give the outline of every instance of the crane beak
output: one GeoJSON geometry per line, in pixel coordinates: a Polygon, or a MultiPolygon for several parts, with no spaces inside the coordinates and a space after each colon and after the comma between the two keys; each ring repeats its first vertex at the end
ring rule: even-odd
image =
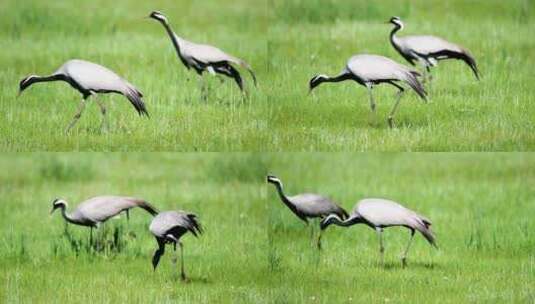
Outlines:
{"type": "Polygon", "coordinates": [[[22,92],[20,89],[18,93],[16,96],[16,98],[19,98],[22,93],[22,92]]]}

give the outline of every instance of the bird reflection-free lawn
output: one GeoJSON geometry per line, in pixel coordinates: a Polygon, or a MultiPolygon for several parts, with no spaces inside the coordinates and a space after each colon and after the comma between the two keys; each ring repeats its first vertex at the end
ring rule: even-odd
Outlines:
{"type": "Polygon", "coordinates": [[[535,2],[523,0],[440,1],[430,0],[407,1],[391,0],[365,1],[343,0],[334,1],[314,0],[274,0],[273,22],[269,29],[269,65],[274,72],[269,74],[268,82],[273,83],[267,97],[271,106],[269,128],[275,139],[269,143],[270,150],[344,151],[351,150],[425,151],[480,150],[533,150],[535,146],[535,87],[531,80],[535,63],[535,2]],[[308,81],[316,74],[338,75],[352,55],[362,53],[383,55],[409,66],[388,41],[393,24],[385,24],[392,16],[401,16],[406,26],[399,36],[429,34],[439,36],[468,48],[475,57],[482,76],[481,81],[477,81],[469,67],[455,60],[441,62],[431,71],[434,78],[431,86],[426,86],[430,103],[424,104],[412,90],[406,91],[394,120],[398,128],[389,130],[386,119],[394,104],[396,89],[389,85],[378,85],[373,89],[377,110],[377,123],[370,116],[370,105],[366,88],[351,81],[323,84],[308,95],[308,81]]]}
{"type": "Polygon", "coordinates": [[[67,154],[0,155],[0,162],[0,287],[0,301],[4,303],[26,302],[106,302],[243,303],[399,303],[533,302],[535,295],[535,243],[534,232],[535,194],[531,188],[535,181],[535,157],[529,154],[262,154],[152,154],[67,154]],[[281,203],[273,187],[264,183],[267,172],[282,178],[286,193],[317,192],[328,196],[350,211],[357,199],[368,197],[384,197],[396,200],[428,217],[432,222],[439,250],[433,248],[419,235],[415,236],[405,269],[401,268],[400,256],[409,237],[405,228],[387,228],[384,234],[386,268],[378,267],[378,244],[376,232],[363,225],[348,228],[330,227],[323,236],[321,254],[310,238],[310,230],[281,203]],[[167,249],[156,272],[152,270],[151,259],[157,244],[147,228],[152,217],[142,210],[132,210],[128,225],[124,216],[106,222],[97,234],[106,235],[108,249],[87,250],[89,229],[70,225],[66,234],[63,220],[59,214],[49,215],[53,199],[59,196],[69,200],[72,204],[91,196],[105,193],[141,196],[162,210],[181,208],[198,214],[205,232],[198,240],[191,235],[183,237],[187,282],[180,282],[178,265],[173,269],[171,245],[167,249]],[[119,247],[109,243],[115,228],[123,231],[119,247]]]}
{"type": "Polygon", "coordinates": [[[0,303],[25,302],[97,302],[194,303],[228,302],[243,295],[244,302],[251,303],[267,293],[267,284],[256,284],[268,276],[265,254],[266,238],[262,172],[267,172],[261,157],[247,154],[111,154],[50,154],[0,155],[0,215],[3,219],[0,224],[0,303]],[[158,243],[148,230],[152,217],[142,210],[131,210],[128,224],[124,215],[117,219],[110,219],[94,232],[95,242],[105,246],[88,247],[89,228],[69,224],[65,234],[65,222],[59,213],[49,214],[54,198],[61,197],[69,201],[69,209],[88,197],[105,193],[130,195],[144,198],[160,210],[181,209],[198,214],[205,233],[197,239],[190,234],[183,237],[187,282],[181,282],[179,272],[180,259],[174,269],[172,264],[173,250],[169,245],[155,273],[152,268],[151,260],[158,243]],[[116,245],[113,235],[116,229],[122,231],[116,245]]]}
{"type": "Polygon", "coordinates": [[[260,79],[264,77],[266,66],[266,12],[263,0],[257,1],[261,5],[251,5],[255,1],[245,0],[228,2],[220,1],[153,1],[142,3],[132,0],[104,1],[56,1],[52,2],[7,0],[1,2],[0,37],[2,44],[0,51],[0,87],[0,146],[1,150],[20,151],[118,150],[239,151],[259,150],[265,140],[266,99],[261,87],[255,89],[246,71],[242,72],[246,86],[250,91],[250,98],[244,101],[233,79],[226,79],[223,83],[209,75],[204,75],[212,89],[206,101],[202,101],[198,77],[194,71],[188,71],[178,59],[170,40],[160,25],[147,17],[152,10],[158,9],[166,13],[177,34],[196,42],[212,44],[250,63],[260,79]],[[101,95],[100,99],[106,105],[110,131],[104,134],[100,132],[101,115],[98,105],[90,98],[81,119],[68,137],[63,132],[77,111],[82,96],[64,82],[34,84],[17,99],[18,83],[24,77],[31,74],[46,75],[52,73],[66,61],[75,58],[83,59],[104,65],[129,81],[145,95],[144,100],[151,119],[139,117],[126,98],[116,94],[101,95]]]}

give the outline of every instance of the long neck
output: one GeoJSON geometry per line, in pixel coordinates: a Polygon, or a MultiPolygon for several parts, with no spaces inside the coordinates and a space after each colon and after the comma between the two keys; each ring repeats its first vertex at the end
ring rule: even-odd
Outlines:
{"type": "Polygon", "coordinates": [[[332,77],[328,77],[323,79],[323,82],[339,82],[344,81],[348,79],[349,74],[344,70],[343,72],[338,75],[332,77]]]}
{"type": "Polygon", "coordinates": [[[392,30],[390,34],[390,40],[393,46],[397,48],[398,46],[398,39],[395,34],[401,29],[401,26],[400,26],[396,24],[392,30]]]}
{"type": "Polygon", "coordinates": [[[353,225],[363,223],[365,222],[360,216],[356,215],[351,216],[345,220],[341,220],[339,216],[337,215],[331,215],[333,216],[332,223],[333,224],[344,227],[348,227],[353,225]]]}
{"type": "Polygon", "coordinates": [[[56,73],[51,75],[45,76],[36,76],[32,77],[28,85],[28,87],[34,84],[34,83],[45,82],[50,82],[55,81],[64,80],[64,76],[62,74],[56,73]]]}
{"type": "Polygon", "coordinates": [[[68,213],[67,213],[66,209],[66,205],[61,205],[61,212],[63,217],[67,222],[77,224],[78,222],[68,213]]]}
{"type": "Polygon", "coordinates": [[[180,52],[180,43],[179,39],[176,35],[172,30],[170,26],[167,22],[161,21],[161,23],[164,27],[170,38],[176,50],[179,57],[181,57],[180,52]]]}
{"type": "Polygon", "coordinates": [[[295,213],[297,210],[297,209],[294,204],[290,201],[284,193],[283,191],[282,184],[278,183],[275,183],[275,188],[276,186],[277,191],[282,202],[295,213]]]}

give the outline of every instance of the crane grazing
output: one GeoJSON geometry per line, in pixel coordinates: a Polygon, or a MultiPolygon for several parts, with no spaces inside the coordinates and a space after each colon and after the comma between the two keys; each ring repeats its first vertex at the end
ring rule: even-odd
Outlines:
{"type": "Polygon", "coordinates": [[[221,74],[229,77],[235,80],[240,90],[244,93],[243,81],[239,71],[232,65],[234,64],[247,69],[251,76],[256,86],[256,77],[250,66],[243,60],[227,54],[218,48],[210,45],[193,43],[178,36],[173,32],[166,17],[160,11],[154,11],[147,17],[157,20],[163,25],[171,40],[179,58],[187,69],[193,68],[200,77],[202,98],[206,99],[203,77],[203,72],[206,71],[212,75],[221,74]]]}
{"type": "Polygon", "coordinates": [[[373,98],[372,91],[374,85],[385,83],[395,86],[399,90],[396,99],[395,103],[388,117],[388,123],[391,128],[393,127],[393,118],[399,105],[400,100],[405,89],[400,85],[395,82],[400,81],[406,83],[424,100],[426,100],[426,92],[417,77],[421,75],[417,72],[388,58],[382,56],[362,54],[351,57],[348,61],[345,67],[339,75],[332,77],[325,75],[316,75],[309,81],[310,91],[311,91],[322,83],[327,82],[339,82],[347,80],[352,80],[367,88],[369,93],[371,111],[374,116],[376,106],[373,98]]]}
{"type": "Polygon", "coordinates": [[[346,227],[358,224],[365,224],[377,232],[379,239],[379,250],[382,264],[384,264],[384,248],[382,236],[383,228],[395,226],[402,226],[408,228],[411,234],[410,238],[402,257],[402,265],[406,266],[406,259],[415,231],[418,230],[426,239],[430,244],[436,247],[435,238],[431,230],[431,221],[411,210],[410,210],[395,202],[390,200],[377,198],[367,198],[359,201],[354,208],[350,216],[344,220],[334,214],[327,216],[321,223],[321,229],[324,230],[331,224],[346,227]]]}
{"type": "Polygon", "coordinates": [[[102,223],[106,221],[110,218],[118,215],[124,211],[129,218],[129,209],[139,207],[145,210],[154,216],[158,213],[156,209],[146,201],[138,198],[118,196],[97,196],[84,201],[78,205],[74,211],[68,213],[67,210],[68,203],[62,199],[55,199],[52,204],[51,214],[57,209],[61,209],[63,217],[68,223],[90,227],[90,243],[92,243],[92,236],[93,228],[97,228],[102,223]]]}
{"type": "Polygon", "coordinates": [[[423,66],[425,75],[424,80],[429,77],[429,81],[431,81],[430,67],[437,65],[439,60],[452,59],[456,59],[464,61],[472,70],[476,78],[479,80],[479,72],[475,60],[468,50],[462,47],[438,37],[429,35],[421,36],[413,36],[397,37],[396,33],[404,28],[404,24],[399,17],[393,17],[388,21],[394,25],[394,27],[390,34],[390,40],[393,47],[410,63],[414,65],[416,60],[423,66]]]}
{"type": "Polygon", "coordinates": [[[101,128],[106,124],[106,109],[103,103],[97,99],[97,93],[116,93],[124,95],[134,107],[140,116],[144,115],[149,116],[142,99],[143,94],[131,84],[112,71],[100,65],[87,61],[76,59],[65,62],[56,72],[48,76],[44,76],[30,75],[21,80],[19,86],[20,88],[19,95],[32,84],[41,82],[62,81],[66,82],[81,93],[83,97],[76,114],[66,130],[67,132],[74,126],[81,116],[84,109],[86,101],[90,96],[94,96],[95,100],[100,107],[103,118],[101,128]]]}
{"type": "MultiPolygon", "coordinates": [[[[175,254],[176,254],[176,245],[179,244],[181,252],[181,277],[184,281],[186,277],[184,270],[183,245],[180,241],[180,238],[189,231],[196,237],[203,232],[203,230],[195,214],[178,210],[180,211],[167,211],[159,213],[151,222],[149,229],[155,237],[158,244],[158,248],[155,252],[152,261],[153,268],[155,271],[161,257],[165,251],[165,245],[168,243],[173,243],[175,254]]],[[[176,257],[172,262],[176,263],[176,257]]]]}
{"type": "MultiPolygon", "coordinates": [[[[331,200],[318,194],[306,193],[293,196],[286,196],[283,191],[283,186],[281,180],[275,176],[271,175],[267,175],[267,182],[274,184],[281,200],[296,216],[307,224],[308,224],[308,218],[313,219],[317,218],[322,219],[331,214],[335,215],[339,218],[345,219],[349,216],[346,211],[331,200]]],[[[321,249],[321,230],[317,240],[317,245],[318,249],[321,249]]]]}

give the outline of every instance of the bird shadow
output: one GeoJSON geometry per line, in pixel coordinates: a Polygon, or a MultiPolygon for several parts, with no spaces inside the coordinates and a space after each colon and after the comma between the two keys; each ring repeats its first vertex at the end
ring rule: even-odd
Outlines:
{"type": "Polygon", "coordinates": [[[399,270],[422,269],[429,270],[440,269],[440,265],[435,263],[432,263],[415,261],[413,262],[407,262],[407,265],[403,266],[404,265],[400,262],[387,262],[386,261],[384,265],[377,265],[378,268],[381,268],[388,271],[399,270]]]}
{"type": "Polygon", "coordinates": [[[179,275],[173,275],[171,279],[173,282],[177,282],[183,284],[206,284],[206,285],[214,283],[212,281],[205,277],[186,277],[186,279],[182,279],[179,275]]]}

